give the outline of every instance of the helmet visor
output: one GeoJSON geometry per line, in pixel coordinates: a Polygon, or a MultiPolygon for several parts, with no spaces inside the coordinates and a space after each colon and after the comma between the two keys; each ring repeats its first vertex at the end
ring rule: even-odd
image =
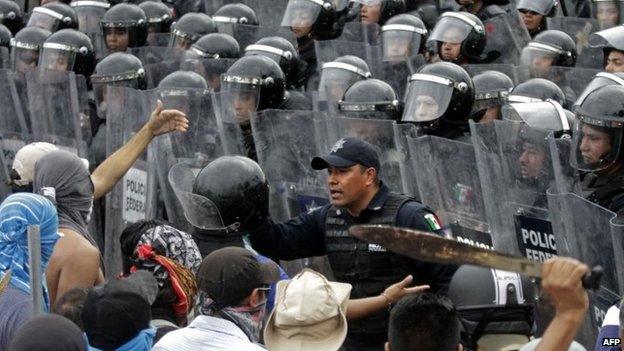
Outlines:
{"type": "MultiPolygon", "coordinates": [[[[413,31],[401,30],[384,30],[381,35],[383,55],[383,59],[391,61],[396,60],[402,60],[406,58],[416,56],[419,52],[423,35],[413,31]]],[[[420,28],[411,27],[418,30],[420,28]]]]}
{"type": "Polygon", "coordinates": [[[601,126],[595,125],[601,122],[593,118],[577,114],[577,119],[575,124],[573,133],[574,151],[570,154],[572,166],[582,171],[598,171],[603,170],[615,163],[619,155],[622,136],[622,127],[608,126],[601,126]]]}
{"type": "MultiPolygon", "coordinates": [[[[106,12],[106,7],[82,6],[73,7],[76,12],[78,20],[78,27],[81,32],[86,33],[95,33],[100,31],[100,21],[103,17],[106,12]]],[[[102,3],[107,5],[107,3],[102,3]]]]}
{"type": "Polygon", "coordinates": [[[236,115],[238,122],[242,124],[248,122],[252,113],[257,111],[260,101],[261,83],[259,78],[252,78],[232,76],[225,74],[221,76],[221,91],[226,98],[225,102],[230,106],[236,115]]]}
{"type": "Polygon", "coordinates": [[[579,96],[574,105],[575,106],[580,106],[588,95],[590,93],[603,86],[612,85],[620,85],[624,86],[624,79],[612,74],[604,72],[599,72],[590,82],[585,89],[579,96]]]}
{"type": "Polygon", "coordinates": [[[55,12],[48,9],[42,8],[36,8],[33,12],[27,24],[28,27],[38,27],[47,30],[51,32],[55,32],[58,27],[61,20],[62,16],[55,12]]]}
{"type": "Polygon", "coordinates": [[[485,110],[492,107],[498,106],[502,106],[508,102],[509,94],[508,90],[500,90],[502,91],[497,91],[477,92],[475,95],[475,101],[473,105],[473,111],[480,111],[485,110]]]}
{"type": "MultiPolygon", "coordinates": [[[[346,90],[354,83],[367,78],[366,73],[368,72],[355,72],[351,70],[334,67],[327,67],[327,63],[322,70],[319,86],[319,95],[327,100],[336,102],[342,99],[346,90]]],[[[334,64],[333,62],[329,64],[334,64]]]]}
{"type": "Polygon", "coordinates": [[[111,89],[110,86],[123,86],[136,89],[139,83],[135,80],[126,80],[124,81],[120,81],[113,83],[93,83],[93,91],[97,109],[98,117],[102,119],[106,119],[107,108],[108,104],[115,104],[116,102],[123,101],[124,97],[123,95],[124,89],[111,89]]]}
{"type": "Polygon", "coordinates": [[[17,47],[13,46],[11,53],[11,59],[12,69],[16,72],[25,73],[27,69],[29,69],[37,67],[40,55],[39,50],[35,49],[29,49],[17,47]]]}
{"type": "Polygon", "coordinates": [[[282,63],[282,59],[292,58],[292,53],[288,52],[282,50],[271,46],[265,45],[252,44],[248,46],[245,50],[245,55],[261,55],[269,58],[279,65],[283,64],[282,63]]]}
{"type": "Polygon", "coordinates": [[[535,46],[531,45],[537,43],[532,43],[524,48],[523,48],[520,60],[520,65],[529,67],[533,77],[537,76],[542,77],[546,76],[551,66],[554,66],[559,55],[556,51],[548,49],[548,46],[543,45],[535,46]]]}
{"type": "Polygon", "coordinates": [[[624,26],[617,26],[612,28],[600,31],[590,35],[589,38],[589,45],[592,47],[612,47],[618,50],[624,50],[624,26]]]}
{"type": "Polygon", "coordinates": [[[281,26],[299,28],[308,28],[313,26],[317,19],[321,11],[323,4],[323,0],[290,0],[288,4],[282,19],[281,26]]]}
{"type": "Polygon", "coordinates": [[[458,18],[450,16],[442,16],[439,22],[435,26],[428,40],[456,44],[462,43],[471,32],[473,28],[470,24],[458,18]]]}
{"type": "Polygon", "coordinates": [[[435,120],[441,117],[445,112],[451,99],[453,92],[453,86],[451,81],[447,79],[435,76],[417,74],[416,76],[422,76],[411,80],[408,86],[406,101],[406,105],[402,120],[404,122],[427,122],[435,120]]]}
{"type": "Polygon", "coordinates": [[[194,38],[196,37],[185,33],[175,30],[173,30],[170,42],[168,47],[175,48],[181,48],[187,51],[198,38],[194,38]]]}
{"type": "Polygon", "coordinates": [[[546,102],[520,103],[512,103],[505,106],[502,111],[503,119],[525,123],[533,128],[545,131],[570,131],[571,127],[568,122],[567,117],[562,108],[553,102],[548,101],[546,102]]]}
{"type": "Polygon", "coordinates": [[[73,68],[76,56],[76,53],[72,50],[62,48],[62,45],[51,44],[45,44],[41,54],[39,58],[39,62],[38,66],[43,69],[53,70],[60,71],[71,71],[73,68]]]}

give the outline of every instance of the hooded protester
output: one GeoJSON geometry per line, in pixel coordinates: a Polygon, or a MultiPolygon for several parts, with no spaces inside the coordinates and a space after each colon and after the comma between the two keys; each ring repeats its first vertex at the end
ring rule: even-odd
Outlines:
{"type": "Polygon", "coordinates": [[[11,176],[11,181],[13,188],[13,192],[32,192],[32,184],[34,176],[34,166],[37,161],[47,153],[58,149],[55,145],[45,142],[35,142],[26,145],[17,151],[12,165],[11,176]]]}
{"type": "Polygon", "coordinates": [[[8,350],[17,351],[29,351],[33,350],[44,351],[87,351],[88,347],[87,343],[80,329],[68,319],[58,315],[51,314],[37,317],[24,324],[17,332],[8,350]]]}
{"type": "MultiPolygon", "coordinates": [[[[57,212],[53,204],[43,196],[29,193],[19,193],[8,196],[0,206],[0,276],[3,280],[8,279],[8,285],[0,297],[0,350],[6,350],[16,330],[30,318],[32,317],[33,311],[30,282],[30,270],[27,231],[29,226],[38,225],[40,230],[41,250],[41,272],[45,271],[56,243],[59,238],[57,212]]],[[[50,307],[50,301],[47,289],[44,284],[43,297],[44,311],[48,311],[50,307]]]]}

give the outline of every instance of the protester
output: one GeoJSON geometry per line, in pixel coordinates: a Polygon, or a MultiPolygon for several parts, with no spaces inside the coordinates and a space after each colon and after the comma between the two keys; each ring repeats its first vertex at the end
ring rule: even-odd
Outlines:
{"type": "Polygon", "coordinates": [[[61,316],[52,314],[50,315],[43,315],[32,319],[26,323],[16,332],[12,342],[7,350],[16,351],[30,351],[34,350],[47,351],[88,351],[88,345],[81,330],[69,320],[61,316]]]}
{"type": "MultiPolygon", "coordinates": [[[[59,238],[57,212],[53,204],[43,196],[27,193],[19,193],[7,197],[0,206],[0,278],[6,279],[10,276],[8,285],[0,295],[0,349],[6,350],[17,329],[33,316],[33,300],[31,296],[29,252],[27,232],[29,226],[39,226],[41,246],[41,272],[44,273],[49,262],[56,243],[59,238]]],[[[49,311],[51,302],[47,289],[44,285],[43,295],[43,311],[49,311]]],[[[43,279],[44,275],[36,278],[43,279]]]]}

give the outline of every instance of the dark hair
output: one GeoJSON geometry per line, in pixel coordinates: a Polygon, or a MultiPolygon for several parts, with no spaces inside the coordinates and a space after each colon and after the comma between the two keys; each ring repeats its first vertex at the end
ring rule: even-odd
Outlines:
{"type": "Polygon", "coordinates": [[[70,320],[78,326],[82,332],[84,328],[82,320],[82,312],[89,289],[82,287],[77,287],[69,290],[57,300],[52,309],[52,313],[62,316],[70,320]]]}
{"type": "Polygon", "coordinates": [[[410,295],[401,299],[392,310],[390,314],[388,333],[388,338],[392,351],[455,351],[460,343],[460,322],[456,311],[451,301],[446,297],[439,295],[427,293],[410,295]]]}

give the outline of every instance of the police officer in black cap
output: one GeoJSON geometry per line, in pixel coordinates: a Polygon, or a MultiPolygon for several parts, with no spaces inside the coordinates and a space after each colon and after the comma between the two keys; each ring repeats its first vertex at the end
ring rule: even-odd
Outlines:
{"type": "MultiPolygon", "coordinates": [[[[391,192],[387,186],[379,180],[380,163],[378,153],[373,146],[361,140],[348,137],[337,141],[327,156],[313,158],[311,165],[316,170],[327,170],[331,204],[316,209],[284,223],[276,223],[269,219],[258,221],[264,224],[257,228],[242,228],[251,231],[250,240],[255,250],[269,257],[290,260],[307,257],[327,255],[337,281],[350,283],[353,287],[351,298],[363,298],[381,295],[385,287],[410,275],[416,285],[429,284],[430,290],[440,293],[446,293],[454,267],[413,260],[389,252],[381,246],[366,243],[351,236],[348,231],[350,226],[358,224],[383,224],[416,229],[439,234],[441,226],[435,214],[425,206],[409,197],[391,192]]],[[[346,350],[381,350],[387,337],[388,310],[381,310],[359,320],[349,322],[349,331],[344,346],[346,350]]]]}

